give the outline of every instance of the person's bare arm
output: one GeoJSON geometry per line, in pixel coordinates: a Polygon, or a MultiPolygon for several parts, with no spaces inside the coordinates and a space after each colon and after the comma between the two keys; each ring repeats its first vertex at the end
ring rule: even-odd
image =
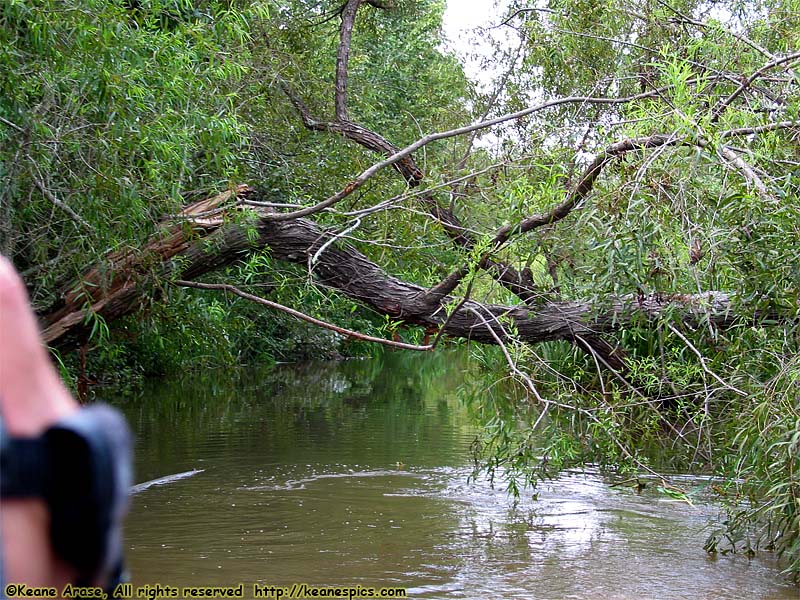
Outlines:
{"type": "MultiPolygon", "coordinates": [[[[51,425],[79,408],[59,377],[40,338],[37,322],[29,303],[24,285],[10,261],[0,255],[0,411],[8,434],[17,437],[33,437],[39,435],[51,425]]],[[[24,583],[34,586],[53,586],[58,588],[74,579],[74,571],[54,555],[49,539],[49,514],[45,502],[38,499],[4,500],[0,506],[0,525],[2,533],[2,551],[6,583],[24,583]]]]}

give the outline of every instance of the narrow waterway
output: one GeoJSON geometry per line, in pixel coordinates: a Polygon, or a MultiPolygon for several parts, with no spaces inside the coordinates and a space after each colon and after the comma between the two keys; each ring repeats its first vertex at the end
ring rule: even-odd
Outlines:
{"type": "Polygon", "coordinates": [[[571,473],[540,488],[537,502],[528,497],[516,502],[484,482],[466,483],[471,469],[469,447],[475,434],[466,405],[456,395],[466,363],[457,353],[426,356],[390,353],[380,359],[244,370],[235,375],[214,373],[200,379],[154,383],[139,397],[114,401],[126,412],[137,435],[137,483],[186,472],[174,481],[142,487],[135,493],[126,533],[127,557],[134,584],[206,585],[264,584],[286,586],[296,583],[325,586],[402,586],[415,598],[624,598],[795,599],[800,597],[798,588],[782,582],[776,564],[765,557],[750,561],[744,556],[708,557],[701,547],[716,508],[670,501],[657,495],[610,487],[597,473],[571,473]]]}

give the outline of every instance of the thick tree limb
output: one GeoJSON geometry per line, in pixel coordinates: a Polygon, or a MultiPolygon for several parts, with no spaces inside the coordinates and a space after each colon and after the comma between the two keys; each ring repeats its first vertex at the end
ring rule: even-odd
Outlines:
{"type": "MultiPolygon", "coordinates": [[[[312,130],[327,132],[340,135],[376,153],[389,157],[398,152],[397,147],[380,135],[370,130],[348,120],[340,121],[326,121],[315,118],[307,106],[295,91],[285,83],[281,86],[298,112],[305,127],[312,130]]],[[[411,156],[405,156],[393,164],[411,187],[417,186],[424,175],[411,156]]],[[[303,213],[303,209],[289,214],[300,216],[307,216],[315,211],[303,213]]]]}
{"type": "MultiPolygon", "coordinates": [[[[223,224],[222,213],[217,213],[212,217],[205,216],[223,206],[237,194],[248,194],[251,190],[246,186],[239,186],[236,191],[229,191],[190,205],[179,215],[180,222],[157,234],[142,248],[110,252],[102,264],[92,266],[78,280],[63,291],[60,300],[40,317],[44,342],[58,346],[86,336],[89,330],[87,321],[93,314],[109,320],[137,311],[141,302],[147,303],[158,295],[158,291],[145,292],[141,286],[160,282],[172,276],[178,267],[176,259],[192,249],[198,238],[206,238],[223,224]]],[[[209,254],[207,263],[201,272],[205,273],[226,263],[209,254]]],[[[180,272],[185,276],[191,276],[191,268],[180,272]]]]}
{"type": "MultiPolygon", "coordinates": [[[[287,83],[283,83],[283,89],[298,111],[305,126],[310,129],[340,134],[366,148],[390,158],[399,152],[396,146],[378,134],[338,116],[347,112],[337,108],[337,122],[327,122],[314,118],[306,105],[287,83]]],[[[565,217],[579,201],[589,193],[604,164],[614,156],[637,147],[628,140],[618,144],[619,150],[613,146],[607,151],[608,156],[601,156],[591,165],[565,202],[554,209],[547,215],[536,215],[522,224],[530,229],[565,217]]],[[[510,265],[493,260],[487,252],[480,260],[478,266],[488,272],[501,284],[527,303],[533,302],[539,294],[530,272],[518,271],[510,265]]],[[[467,250],[475,245],[476,239],[467,232],[451,209],[443,207],[432,194],[424,194],[421,201],[431,215],[439,222],[455,244],[467,250]]],[[[606,366],[621,372],[625,370],[624,352],[595,336],[589,336],[576,342],[583,349],[592,348],[592,352],[599,355],[606,366]]],[[[426,301],[431,305],[435,305],[443,295],[451,293],[470,269],[463,265],[432,290],[426,301]]],[[[414,161],[413,156],[409,154],[394,164],[409,186],[417,186],[425,175],[414,161]]],[[[317,206],[330,202],[330,206],[354,190],[349,184],[345,189],[317,206]]],[[[492,250],[503,244],[511,234],[511,230],[499,233],[492,250]]],[[[343,21],[339,57],[346,40],[349,45],[349,32],[345,34],[346,23],[343,15],[343,21]]],[[[337,64],[337,85],[346,79],[346,72],[341,77],[338,69],[345,61],[339,60],[337,64]]],[[[315,206],[290,213],[299,216],[311,214],[315,206]]],[[[337,87],[336,102],[346,99],[337,87]]]]}
{"type": "Polygon", "coordinates": [[[362,0],[348,0],[341,13],[342,24],[340,28],[340,41],[337,52],[335,88],[335,114],[338,121],[348,121],[347,104],[347,87],[349,55],[353,29],[357,12],[362,0]]]}
{"type": "MultiPolygon", "coordinates": [[[[725,293],[713,292],[699,295],[654,295],[641,297],[634,295],[613,299],[600,311],[589,302],[551,302],[536,310],[521,306],[484,305],[470,300],[466,305],[478,308],[502,321],[509,319],[524,341],[533,343],[558,339],[570,339],[576,334],[589,336],[631,325],[635,320],[656,321],[671,309],[683,320],[696,324],[708,318],[713,324],[724,327],[734,324],[737,318],[731,311],[731,300],[725,293]]],[[[319,283],[337,290],[383,314],[428,327],[442,324],[446,321],[444,305],[455,301],[447,296],[433,312],[426,303],[420,301],[428,289],[393,278],[351,246],[338,244],[320,257],[313,273],[319,283]]],[[[313,222],[303,220],[282,224],[263,218],[257,227],[260,243],[270,247],[273,258],[304,264],[317,245],[324,242],[326,237],[313,222]]],[[[492,344],[490,336],[465,309],[455,315],[445,329],[446,334],[492,344]]],[[[235,233],[226,233],[226,239],[236,240],[235,233]]],[[[241,241],[233,246],[241,249],[241,241]]]]}
{"type": "MultiPolygon", "coordinates": [[[[336,290],[384,315],[431,329],[441,327],[442,334],[488,344],[509,340],[508,331],[516,331],[519,339],[528,343],[596,336],[638,323],[655,322],[666,316],[694,325],[706,321],[720,327],[729,327],[737,321],[728,295],[718,292],[695,295],[677,295],[625,296],[611,299],[601,307],[582,301],[549,302],[540,307],[491,305],[468,300],[449,315],[446,306],[457,305],[457,299],[445,295],[434,309],[426,300],[428,289],[390,276],[351,246],[337,243],[319,257],[312,273],[319,284],[336,290]],[[473,314],[477,310],[488,320],[497,324],[491,331],[473,314]]],[[[104,265],[94,267],[85,274],[83,281],[70,288],[56,308],[41,316],[45,342],[57,348],[88,335],[92,313],[108,321],[134,312],[156,299],[170,280],[193,279],[241,260],[251,252],[269,247],[273,259],[307,265],[309,256],[329,237],[311,221],[299,219],[287,223],[274,221],[262,214],[255,224],[255,236],[243,226],[206,223],[193,229],[185,225],[168,230],[148,243],[144,251],[112,253],[104,265]]],[[[231,193],[226,193],[219,201],[227,200],[231,193]]],[[[239,193],[250,193],[250,189],[242,188],[239,193]]]]}
{"type": "MultiPolygon", "coordinates": [[[[418,185],[424,175],[414,162],[412,154],[415,144],[423,145],[440,135],[427,136],[403,150],[399,150],[385,138],[350,121],[348,117],[346,100],[347,69],[355,15],[362,0],[350,0],[343,6],[336,69],[335,104],[336,122],[321,121],[312,117],[307,107],[287,84],[284,88],[308,128],[336,133],[388,158],[373,166],[373,173],[368,169],[338,193],[315,206],[274,217],[279,219],[306,216],[331,206],[357,189],[383,165],[393,164],[411,187],[418,185]]],[[[519,272],[511,266],[492,260],[490,255],[515,234],[521,234],[565,218],[591,191],[597,178],[605,165],[616,156],[632,150],[675,144],[682,141],[656,134],[640,140],[625,140],[611,146],[594,160],[563,202],[546,213],[530,216],[517,223],[498,230],[488,252],[481,257],[478,266],[491,273],[496,280],[527,303],[532,303],[539,293],[529,272],[519,272]]],[[[475,238],[469,234],[451,210],[443,207],[430,193],[421,198],[428,211],[442,226],[455,243],[466,250],[475,246],[475,238]]],[[[588,345],[593,352],[599,354],[605,363],[617,369],[624,369],[623,353],[593,335],[574,340],[586,351],[588,345]]],[[[429,291],[425,300],[431,306],[436,305],[443,297],[452,292],[471,269],[466,265],[457,269],[439,284],[429,291]]],[[[627,102],[657,94],[659,90],[653,91],[623,99],[583,98],[584,102],[614,104],[627,102]]],[[[473,134],[483,127],[506,119],[487,121],[484,116],[479,124],[447,132],[442,137],[467,133],[473,134]]],[[[537,110],[562,103],[557,101],[534,108],[537,110]]],[[[526,110],[514,114],[515,119],[530,113],[526,110]]]]}

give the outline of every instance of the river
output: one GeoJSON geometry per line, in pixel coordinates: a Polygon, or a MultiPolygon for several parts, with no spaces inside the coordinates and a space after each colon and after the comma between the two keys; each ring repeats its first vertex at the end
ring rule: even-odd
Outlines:
{"type": "Polygon", "coordinates": [[[465,403],[456,393],[468,364],[462,354],[416,355],[389,353],[377,359],[212,372],[192,379],[151,382],[139,396],[114,400],[126,413],[137,436],[136,480],[143,482],[182,472],[186,475],[164,484],[142,486],[134,496],[126,530],[127,559],[134,585],[161,583],[174,586],[245,584],[248,597],[252,584],[337,586],[404,587],[412,598],[620,598],[799,599],[800,589],[781,581],[778,567],[769,557],[709,556],[702,549],[709,521],[718,515],[713,505],[672,501],[657,494],[612,487],[596,472],[573,472],[540,487],[537,501],[527,495],[516,502],[484,481],[466,482],[471,470],[469,447],[476,434],[465,403]]]}

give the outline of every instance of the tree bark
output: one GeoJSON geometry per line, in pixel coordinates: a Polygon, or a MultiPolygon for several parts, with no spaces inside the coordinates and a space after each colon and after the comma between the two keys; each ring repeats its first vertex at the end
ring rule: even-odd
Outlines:
{"type": "MultiPolygon", "coordinates": [[[[529,343],[560,340],[588,339],[637,323],[655,322],[666,315],[696,325],[706,320],[719,327],[729,327],[737,321],[728,296],[720,292],[692,295],[634,295],[612,298],[599,307],[587,301],[553,301],[537,307],[485,304],[470,300],[460,304],[456,313],[448,319],[448,306],[454,306],[458,299],[439,295],[433,303],[430,289],[392,277],[352,246],[340,242],[332,244],[319,255],[311,271],[318,284],[334,289],[382,314],[430,329],[445,326],[445,335],[489,344],[516,339],[529,343]]],[[[230,199],[231,192],[184,210],[185,222],[167,229],[138,251],[111,253],[103,264],[94,266],[63,294],[59,303],[40,317],[45,341],[53,347],[65,347],[85,338],[91,327],[92,314],[108,322],[141,309],[158,298],[172,280],[196,278],[243,259],[252,252],[268,246],[274,259],[304,265],[330,237],[309,220],[275,221],[262,214],[249,231],[239,224],[224,224],[221,214],[208,218],[198,216],[230,199]]],[[[253,193],[247,186],[240,186],[239,194],[253,193]]]]}

